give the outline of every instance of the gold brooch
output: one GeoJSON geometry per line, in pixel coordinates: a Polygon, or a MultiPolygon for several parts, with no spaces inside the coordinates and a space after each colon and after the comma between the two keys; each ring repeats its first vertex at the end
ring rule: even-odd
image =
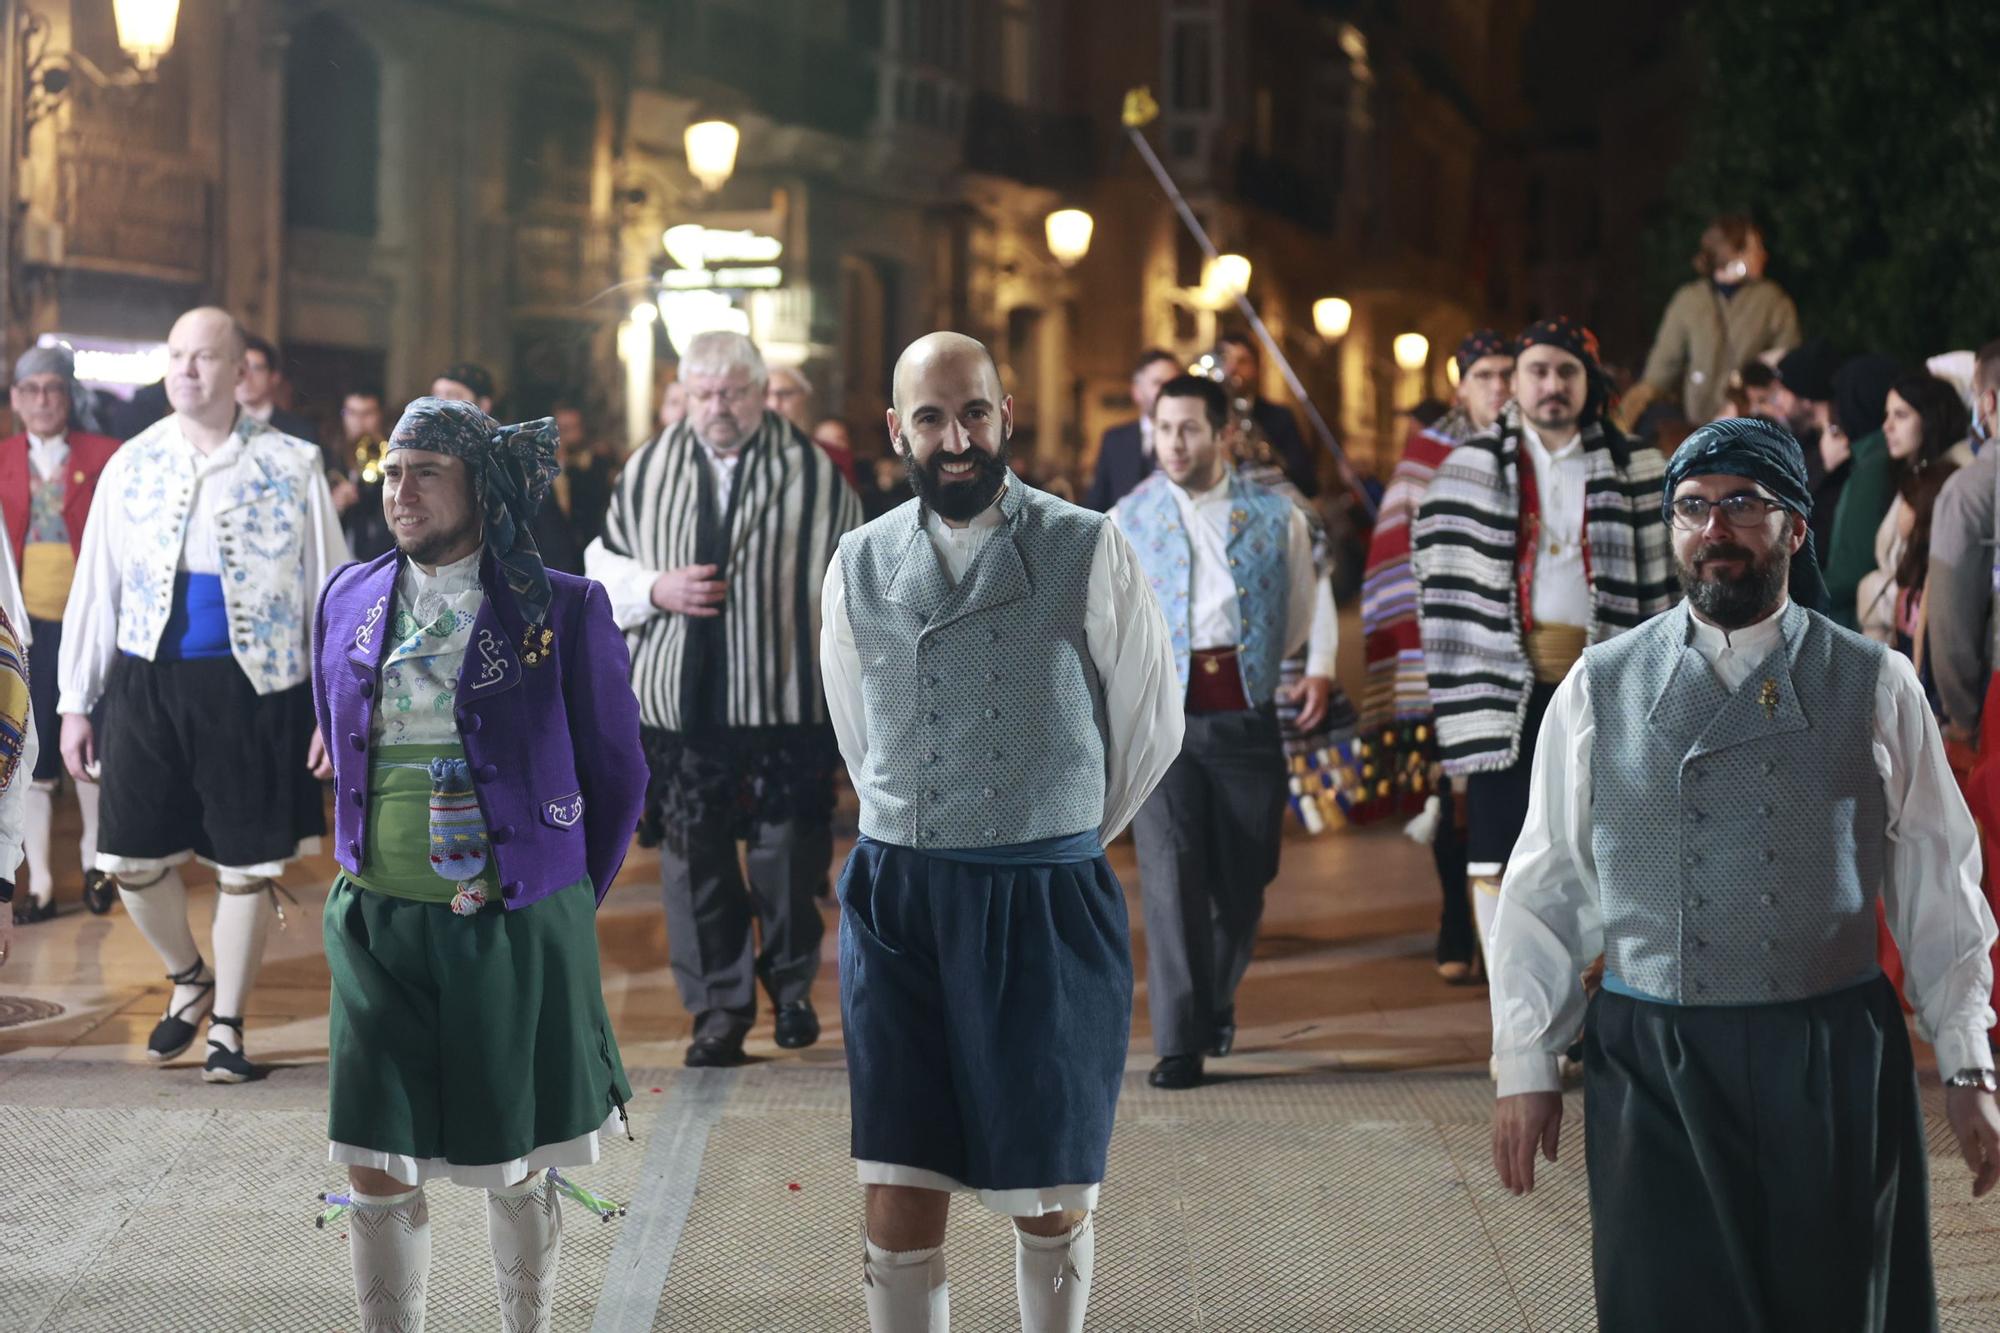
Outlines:
{"type": "Polygon", "coordinates": [[[1778,687],[1774,679],[1766,678],[1762,683],[1759,693],[1758,700],[1764,709],[1768,719],[1775,719],[1779,701],[1778,687]]]}
{"type": "Polygon", "coordinates": [[[86,473],[81,470],[75,471],[72,478],[73,484],[81,485],[85,483],[86,479],[86,473]]]}
{"type": "Polygon", "coordinates": [[[525,632],[522,643],[522,660],[525,666],[533,668],[540,665],[551,653],[554,637],[552,630],[545,627],[530,625],[525,632]]]}

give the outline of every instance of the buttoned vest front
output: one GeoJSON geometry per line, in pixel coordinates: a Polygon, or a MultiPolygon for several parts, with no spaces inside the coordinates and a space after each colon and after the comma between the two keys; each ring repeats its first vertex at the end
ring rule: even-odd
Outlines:
{"type": "Polygon", "coordinates": [[[860,831],[876,840],[926,850],[987,848],[1093,831],[1101,824],[1105,791],[1106,739],[1103,691],[1085,636],[1090,569],[1105,518],[1012,481],[1000,501],[1002,518],[954,589],[923,525],[914,500],[842,538],[839,551],[849,620],[860,659],[868,748],[860,773],[852,774],[861,804],[860,831]]]}
{"type": "Polygon", "coordinates": [[[1592,845],[1599,883],[1607,970],[1632,991],[1688,1005],[1767,1004],[1806,998],[1864,979],[1876,970],[1877,900],[1886,865],[1886,803],[1871,749],[1882,647],[1792,603],[1781,616],[1781,642],[1731,695],[1705,659],[1689,644],[1690,616],[1685,604],[1584,653],[1595,728],[1592,744],[1592,845]]]}
{"type": "MultiPolygon", "coordinates": [[[[308,532],[312,482],[321,465],[318,449],[244,414],[236,427],[243,451],[234,463],[202,481],[224,493],[215,514],[221,563],[220,573],[233,657],[260,695],[299,685],[308,678],[307,629],[319,589],[306,587],[301,572],[308,532]]],[[[175,581],[195,488],[195,470],[179,442],[171,415],[139,434],[113,457],[118,476],[113,502],[121,507],[127,545],[117,553],[122,572],[117,641],[121,651],[152,660],[172,610],[175,581]]]]}
{"type": "MultiPolygon", "coordinates": [[[[1289,608],[1290,576],[1288,565],[1290,525],[1293,506],[1286,498],[1231,471],[1227,484],[1231,487],[1227,549],[1237,592],[1239,666],[1246,696],[1254,706],[1271,702],[1278,684],[1289,608]]],[[[1168,625],[1180,683],[1185,690],[1189,677],[1191,650],[1198,645],[1191,643],[1192,543],[1166,476],[1156,471],[1118,503],[1115,515],[1160,603],[1168,625]]]]}

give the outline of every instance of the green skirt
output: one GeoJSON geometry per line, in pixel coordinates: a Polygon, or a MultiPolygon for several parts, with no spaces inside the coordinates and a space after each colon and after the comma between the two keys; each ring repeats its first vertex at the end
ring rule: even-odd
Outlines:
{"type": "Polygon", "coordinates": [[[592,886],[586,878],[518,912],[491,906],[469,917],[454,916],[448,905],[412,901],[367,891],[342,874],[332,886],[324,911],[324,940],[331,975],[329,1131],[331,1161],[381,1170],[413,1186],[436,1176],[486,1188],[508,1186],[543,1168],[587,1165],[597,1160],[599,1131],[622,1129],[630,1089],[603,1004],[592,886]]]}

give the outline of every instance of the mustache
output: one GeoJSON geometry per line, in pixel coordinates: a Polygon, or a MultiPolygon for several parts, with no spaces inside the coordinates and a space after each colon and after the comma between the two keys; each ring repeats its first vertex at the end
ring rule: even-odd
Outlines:
{"type": "Polygon", "coordinates": [[[1743,546],[1731,543],[1719,543],[1701,547],[1695,551],[1692,563],[1698,564],[1709,561],[1722,560],[1733,560],[1753,564],[1757,563],[1755,553],[1743,546]]]}

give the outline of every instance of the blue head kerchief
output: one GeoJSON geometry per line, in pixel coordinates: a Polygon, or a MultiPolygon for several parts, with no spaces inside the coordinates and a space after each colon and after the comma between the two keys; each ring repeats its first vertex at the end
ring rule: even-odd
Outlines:
{"type": "Polygon", "coordinates": [[[558,471],[558,432],[552,417],[504,427],[469,402],[422,396],[408,406],[389,437],[387,450],[412,448],[459,457],[467,463],[484,522],[484,542],[499,563],[529,625],[538,627],[545,621],[552,596],[548,576],[531,531],[534,518],[558,471]]]}
{"type": "MultiPolygon", "coordinates": [[[[1722,419],[1699,427],[1679,446],[1667,466],[1662,503],[1663,520],[1672,524],[1672,501],[1679,483],[1691,476],[1723,474],[1742,477],[1757,484],[1788,511],[1809,520],[1814,504],[1804,456],[1798,441],[1782,427],[1761,418],[1722,419]]],[[[1810,528],[1804,544],[1790,562],[1789,595],[1801,605],[1824,613],[1828,608],[1828,598],[1810,528]]]]}

